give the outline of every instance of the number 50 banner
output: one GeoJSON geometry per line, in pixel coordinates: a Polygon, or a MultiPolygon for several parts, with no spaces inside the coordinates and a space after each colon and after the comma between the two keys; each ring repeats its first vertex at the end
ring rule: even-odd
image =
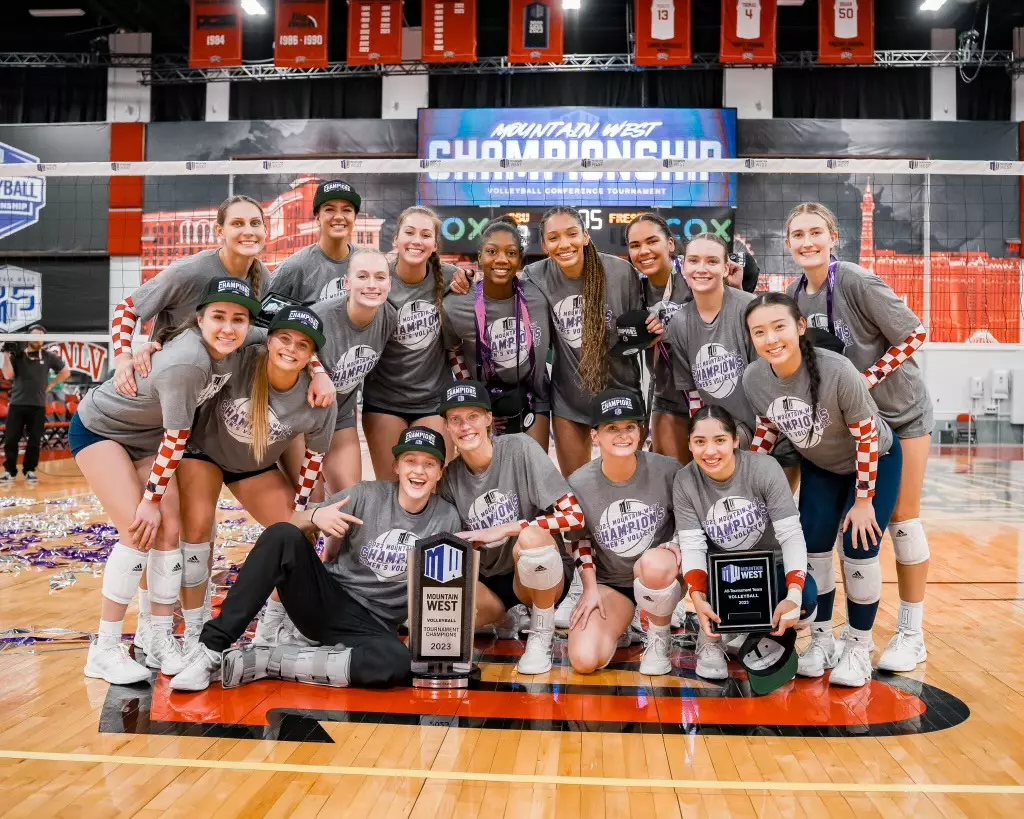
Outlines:
{"type": "Polygon", "coordinates": [[[323,68],[328,66],[328,0],[276,0],[274,63],[278,68],[323,68]]]}
{"type": "Polygon", "coordinates": [[[874,37],[873,0],[819,0],[819,62],[825,64],[870,64],[874,62],[874,37]]]}
{"type": "Polygon", "coordinates": [[[224,2],[224,0],[192,0],[191,8],[190,57],[190,68],[215,68],[242,65],[241,9],[239,2],[224,2]]]}

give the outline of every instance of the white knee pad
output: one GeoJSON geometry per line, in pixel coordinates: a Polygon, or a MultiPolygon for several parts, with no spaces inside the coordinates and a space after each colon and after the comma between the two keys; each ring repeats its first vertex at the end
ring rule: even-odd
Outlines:
{"type": "Polygon", "coordinates": [[[911,519],[904,521],[889,523],[888,530],[893,542],[896,561],[902,565],[916,565],[927,561],[930,557],[929,545],[920,519],[911,519]]]}
{"type": "Polygon", "coordinates": [[[181,549],[166,551],[150,550],[148,569],[149,588],[151,601],[155,603],[168,605],[173,604],[178,600],[181,584],[183,559],[181,549]]]}
{"type": "Polygon", "coordinates": [[[535,591],[545,591],[556,588],[563,579],[563,564],[557,548],[553,546],[522,550],[516,565],[516,573],[522,586],[535,591]]]}
{"type": "Polygon", "coordinates": [[[126,605],[130,603],[135,595],[147,565],[147,554],[133,549],[118,541],[113,548],[107,560],[104,571],[102,585],[102,595],[118,604],[126,605]]]}
{"type": "Polygon", "coordinates": [[[843,568],[846,594],[848,599],[852,602],[860,604],[871,604],[880,601],[882,586],[882,576],[879,558],[875,557],[860,559],[843,558],[843,568]]]}
{"type": "Polygon", "coordinates": [[[683,595],[681,586],[678,581],[674,581],[669,587],[661,589],[651,589],[644,585],[640,579],[635,578],[633,585],[634,594],[638,606],[650,614],[661,617],[671,616],[683,595]]]}
{"type": "Polygon", "coordinates": [[[191,588],[200,586],[207,582],[210,576],[209,561],[212,543],[193,543],[179,542],[183,559],[183,568],[181,586],[185,588],[191,588]]]}
{"type": "Polygon", "coordinates": [[[833,558],[832,551],[820,554],[814,553],[808,554],[808,567],[811,575],[816,583],[819,595],[833,592],[836,587],[833,558]]]}

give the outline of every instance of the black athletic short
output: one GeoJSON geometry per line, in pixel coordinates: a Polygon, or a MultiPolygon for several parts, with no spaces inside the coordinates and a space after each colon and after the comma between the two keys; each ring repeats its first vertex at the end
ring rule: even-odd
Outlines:
{"type": "Polygon", "coordinates": [[[420,420],[427,417],[438,415],[439,408],[435,408],[431,411],[419,412],[406,412],[381,408],[363,402],[362,411],[364,416],[368,413],[383,414],[401,418],[404,422],[410,426],[414,425],[420,420]]]}
{"type": "MultiPolygon", "coordinates": [[[[479,582],[485,586],[500,599],[506,611],[514,606],[522,604],[515,593],[514,588],[514,572],[505,574],[490,576],[479,575],[479,582]]],[[[562,602],[567,595],[573,578],[573,564],[570,559],[567,565],[563,560],[564,577],[563,588],[559,597],[555,604],[556,608],[562,602]]]]}
{"type": "Polygon", "coordinates": [[[631,601],[634,606],[636,606],[636,600],[633,586],[624,587],[610,584],[605,584],[611,589],[621,594],[631,601]]]}
{"type": "Polygon", "coordinates": [[[182,458],[198,460],[212,464],[218,468],[222,473],[224,484],[228,486],[235,483],[275,470],[278,468],[276,463],[261,469],[257,470],[238,473],[226,471],[208,456],[200,451],[186,449],[182,458]]]}

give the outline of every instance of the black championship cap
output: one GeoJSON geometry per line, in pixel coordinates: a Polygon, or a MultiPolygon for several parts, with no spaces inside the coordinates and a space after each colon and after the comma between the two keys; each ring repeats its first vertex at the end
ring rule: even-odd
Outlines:
{"type": "Polygon", "coordinates": [[[208,283],[198,304],[197,309],[209,304],[220,302],[230,302],[238,304],[247,308],[253,318],[258,315],[262,307],[260,303],[255,297],[252,286],[247,280],[234,277],[224,277],[212,280],[208,283]]]}
{"type": "Polygon", "coordinates": [[[320,206],[326,202],[335,200],[346,201],[353,205],[357,214],[361,206],[361,197],[349,183],[341,180],[332,180],[320,184],[314,197],[313,208],[314,214],[318,213],[320,206]]]}
{"type": "Polygon", "coordinates": [[[777,637],[766,633],[752,634],[747,637],[739,651],[738,659],[747,671],[749,686],[752,692],[759,696],[769,694],[796,678],[798,659],[795,648],[797,634],[795,629],[787,629],[782,636],[777,637]]]}
{"type": "Polygon", "coordinates": [[[427,427],[415,426],[406,429],[401,435],[398,443],[392,449],[395,459],[404,453],[411,452],[422,452],[436,457],[443,467],[446,459],[446,447],[443,435],[427,427]]]}
{"type": "Polygon", "coordinates": [[[845,350],[845,346],[841,339],[826,329],[808,326],[805,331],[805,335],[814,347],[830,350],[843,356],[845,350]]]}
{"type": "Polygon", "coordinates": [[[592,427],[596,428],[604,424],[627,420],[646,421],[646,415],[643,399],[637,394],[629,390],[609,389],[600,393],[592,400],[590,410],[592,427]]]}
{"type": "Polygon", "coordinates": [[[325,337],[323,333],[323,323],[319,316],[309,309],[301,306],[286,306],[279,310],[271,321],[268,330],[268,334],[283,329],[290,329],[305,334],[313,341],[318,351],[325,343],[325,337]]]}
{"type": "Polygon", "coordinates": [[[439,410],[439,414],[443,416],[452,409],[463,407],[477,407],[491,412],[491,403],[488,391],[481,382],[470,380],[460,380],[446,387],[442,392],[439,410]]]}
{"type": "Polygon", "coordinates": [[[622,314],[616,321],[616,330],[620,341],[610,351],[611,356],[622,357],[637,355],[659,337],[648,330],[646,324],[650,314],[645,310],[635,310],[622,314]]]}

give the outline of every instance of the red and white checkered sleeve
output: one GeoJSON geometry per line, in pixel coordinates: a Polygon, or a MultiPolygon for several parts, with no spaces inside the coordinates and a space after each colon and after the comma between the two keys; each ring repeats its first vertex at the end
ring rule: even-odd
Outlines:
{"type": "Polygon", "coordinates": [[[847,425],[856,442],[856,494],[857,498],[873,498],[875,494],[875,486],[877,477],[879,456],[879,435],[875,419],[871,417],[861,422],[847,425]]]}
{"type": "Polygon", "coordinates": [[[325,454],[314,452],[306,448],[299,473],[294,501],[294,511],[300,511],[304,510],[312,493],[320,474],[325,454]]]}
{"type": "Polygon", "coordinates": [[[559,532],[563,533],[582,530],[585,525],[584,515],[581,507],[574,494],[570,492],[558,499],[554,505],[554,511],[548,514],[542,515],[530,521],[521,521],[521,528],[525,529],[532,525],[553,532],[559,532]]]}
{"type": "Polygon", "coordinates": [[[461,348],[446,351],[448,360],[453,377],[457,380],[469,380],[472,376],[461,352],[461,348]]]}
{"type": "Polygon", "coordinates": [[[698,390],[694,389],[686,392],[689,410],[689,414],[691,418],[701,409],[705,406],[698,390]]]}
{"type": "Polygon", "coordinates": [[[780,433],[778,428],[771,419],[766,416],[758,415],[756,428],[751,442],[750,451],[770,454],[773,450],[778,440],[780,433]]]}
{"type": "Polygon", "coordinates": [[[864,374],[869,383],[870,387],[874,387],[887,377],[906,361],[910,359],[924,343],[927,337],[927,333],[923,325],[919,325],[904,341],[889,348],[883,356],[868,369],[864,374]]]}
{"type": "Polygon", "coordinates": [[[115,358],[123,354],[132,355],[132,338],[138,321],[138,317],[132,297],[128,296],[116,306],[111,323],[111,337],[115,358]]]}
{"type": "Polygon", "coordinates": [[[147,481],[143,498],[145,500],[159,503],[162,498],[175,471],[182,458],[190,432],[189,428],[181,430],[166,430],[147,481]]]}
{"type": "Polygon", "coordinates": [[[588,569],[595,569],[593,557],[593,547],[590,539],[585,538],[572,543],[572,554],[575,566],[579,570],[588,569]]]}

